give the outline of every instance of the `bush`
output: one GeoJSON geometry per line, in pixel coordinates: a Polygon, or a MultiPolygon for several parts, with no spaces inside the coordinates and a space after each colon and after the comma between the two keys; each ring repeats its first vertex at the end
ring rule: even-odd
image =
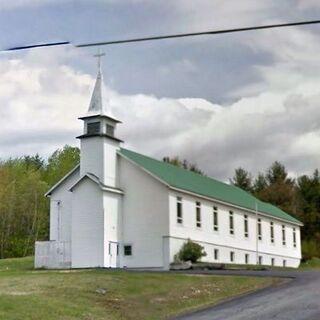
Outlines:
{"type": "Polygon", "coordinates": [[[197,262],[200,258],[206,256],[206,252],[204,251],[204,247],[188,239],[188,241],[182,245],[181,249],[178,253],[178,258],[182,261],[190,261],[193,263],[197,262]]]}

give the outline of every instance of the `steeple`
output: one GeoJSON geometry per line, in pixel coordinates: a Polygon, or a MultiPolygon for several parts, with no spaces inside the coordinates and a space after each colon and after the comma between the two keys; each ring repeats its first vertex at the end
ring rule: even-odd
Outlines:
{"type": "Polygon", "coordinates": [[[100,53],[100,50],[97,55],[93,55],[98,58],[98,71],[94,88],[88,110],[87,115],[102,115],[111,116],[111,108],[109,104],[108,106],[108,101],[106,91],[104,84],[103,77],[101,70],[101,57],[105,55],[104,53],[100,53]]]}
{"type": "Polygon", "coordinates": [[[116,183],[116,164],[117,158],[116,153],[120,148],[120,144],[122,141],[115,136],[116,128],[117,125],[120,121],[111,116],[111,109],[108,102],[102,75],[100,58],[105,54],[98,53],[95,57],[98,57],[98,72],[88,110],[85,116],[78,118],[84,121],[84,127],[83,134],[77,137],[81,142],[80,167],[80,175],[82,176],[88,173],[94,174],[99,179],[102,184],[115,187],[116,183]]]}

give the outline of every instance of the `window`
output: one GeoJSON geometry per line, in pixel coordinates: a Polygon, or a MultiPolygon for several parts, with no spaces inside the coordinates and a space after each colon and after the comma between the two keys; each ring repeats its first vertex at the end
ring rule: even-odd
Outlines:
{"type": "Polygon", "coordinates": [[[99,134],[100,132],[100,122],[94,122],[90,123],[87,123],[87,134],[99,134]]]}
{"type": "Polygon", "coordinates": [[[199,228],[201,228],[201,206],[200,202],[196,202],[196,226],[199,228]]]}
{"type": "Polygon", "coordinates": [[[215,205],[213,208],[213,229],[214,231],[218,231],[218,209],[215,205]]]}
{"type": "Polygon", "coordinates": [[[114,127],[112,125],[108,124],[106,126],[106,134],[113,137],[114,135],[114,127]]]}
{"type": "Polygon", "coordinates": [[[283,260],[283,267],[286,267],[286,260],[283,260]]]}
{"type": "Polygon", "coordinates": [[[285,246],[286,244],[286,236],[285,229],[285,225],[282,225],[282,245],[285,246]]]}
{"type": "Polygon", "coordinates": [[[246,215],[244,215],[244,235],[247,239],[249,237],[248,224],[248,216],[246,215]]]}
{"type": "Polygon", "coordinates": [[[219,258],[219,250],[218,249],[214,249],[214,260],[218,260],[219,258]]]}
{"type": "Polygon", "coordinates": [[[261,240],[262,240],[262,229],[261,224],[261,220],[259,217],[258,222],[258,239],[261,240]]]}
{"type": "Polygon", "coordinates": [[[124,255],[127,256],[131,256],[132,254],[132,246],[130,245],[124,245],[124,255]]]}
{"type": "Polygon", "coordinates": [[[249,254],[245,254],[245,264],[249,264],[249,254]]]}
{"type": "Polygon", "coordinates": [[[275,259],[273,258],[271,258],[271,265],[274,266],[275,264],[275,259]]]}
{"type": "Polygon", "coordinates": [[[234,233],[234,220],[233,211],[230,211],[229,214],[229,231],[232,236],[234,233]]]}
{"type": "Polygon", "coordinates": [[[181,197],[177,197],[177,222],[178,224],[182,224],[183,223],[183,219],[182,204],[182,199],[181,197]]]}
{"type": "Polygon", "coordinates": [[[232,250],[230,253],[230,261],[233,262],[234,262],[235,258],[235,254],[232,250]]]}
{"type": "Polygon", "coordinates": [[[296,230],[297,229],[293,228],[293,245],[295,249],[297,247],[296,236],[296,230]]]}
{"type": "Polygon", "coordinates": [[[261,256],[259,256],[259,265],[262,265],[263,263],[263,257],[261,256]]]}
{"type": "Polygon", "coordinates": [[[274,223],[272,222],[270,222],[270,233],[271,243],[274,243],[274,223]]]}

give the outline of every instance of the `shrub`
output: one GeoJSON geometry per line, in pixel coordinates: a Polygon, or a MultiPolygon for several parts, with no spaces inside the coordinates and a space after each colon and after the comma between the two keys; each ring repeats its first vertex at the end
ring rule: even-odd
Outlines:
{"type": "Polygon", "coordinates": [[[182,261],[190,261],[193,263],[197,262],[200,258],[206,256],[206,252],[204,251],[204,247],[188,239],[188,241],[183,244],[179,252],[178,253],[178,258],[182,261]]]}

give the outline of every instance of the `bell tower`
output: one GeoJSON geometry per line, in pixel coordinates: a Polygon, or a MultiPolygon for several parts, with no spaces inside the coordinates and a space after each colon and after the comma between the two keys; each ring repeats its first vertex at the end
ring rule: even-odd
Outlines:
{"type": "Polygon", "coordinates": [[[103,185],[113,187],[117,186],[116,176],[117,168],[117,152],[120,148],[120,144],[122,141],[115,136],[117,124],[122,122],[112,117],[110,105],[107,102],[101,69],[101,65],[100,58],[105,54],[100,54],[100,53],[95,56],[98,58],[98,72],[88,111],[85,115],[79,118],[84,122],[83,130],[83,134],[77,137],[80,141],[80,175],[81,177],[88,173],[96,176],[103,185]]]}

